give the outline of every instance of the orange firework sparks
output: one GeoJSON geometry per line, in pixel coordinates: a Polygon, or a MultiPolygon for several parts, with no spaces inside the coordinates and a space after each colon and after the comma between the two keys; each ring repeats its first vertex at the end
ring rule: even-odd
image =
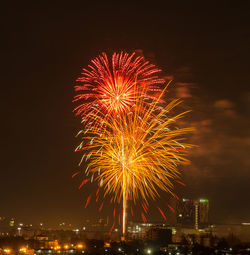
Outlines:
{"type": "Polygon", "coordinates": [[[182,186],[186,186],[183,182],[176,180],[176,182],[182,185],[182,186]]]}
{"type": "Polygon", "coordinates": [[[141,212],[141,216],[144,223],[148,222],[147,221],[147,220],[144,214],[142,213],[141,212]]]}
{"type": "Polygon", "coordinates": [[[167,219],[165,215],[162,210],[158,207],[157,207],[159,211],[166,222],[167,219]]]}
{"type": "MultiPolygon", "coordinates": [[[[177,99],[173,101],[159,111],[156,103],[151,104],[147,112],[143,113],[137,110],[141,102],[140,99],[138,103],[129,114],[120,115],[119,119],[115,118],[111,122],[105,121],[106,129],[95,129],[92,131],[88,131],[91,135],[88,137],[83,137],[85,144],[92,141],[88,147],[91,153],[87,161],[89,161],[88,165],[87,174],[93,174],[100,185],[105,189],[104,196],[108,194],[112,195],[114,201],[120,201],[125,187],[126,191],[126,200],[129,196],[134,201],[142,197],[146,202],[148,197],[154,198],[159,197],[158,189],[168,192],[177,198],[173,191],[173,184],[172,180],[180,178],[180,174],[176,166],[188,160],[185,158],[186,150],[192,146],[184,142],[183,136],[194,129],[190,128],[176,128],[175,124],[178,119],[182,117],[186,113],[181,113],[175,116],[170,116],[170,111],[180,103],[177,99]],[[178,148],[186,148],[182,152],[178,148]]],[[[96,120],[104,120],[97,116],[96,120]]]]}
{"type": "Polygon", "coordinates": [[[175,211],[169,204],[168,207],[174,214],[175,212],[175,211]]]}
{"type": "Polygon", "coordinates": [[[72,175],[72,179],[73,178],[81,172],[79,171],[75,173],[72,175]]]}
{"type": "Polygon", "coordinates": [[[104,202],[103,201],[100,207],[99,206],[99,211],[101,211],[103,207],[104,202]]]}
{"type": "Polygon", "coordinates": [[[82,186],[86,184],[89,180],[90,179],[85,179],[80,185],[78,188],[79,189],[81,189],[82,186]]]}
{"type": "Polygon", "coordinates": [[[87,207],[91,199],[91,194],[87,199],[87,201],[85,205],[85,209],[87,207]]]}
{"type": "Polygon", "coordinates": [[[115,224],[114,222],[109,232],[109,235],[111,235],[111,233],[115,225],[115,224]]]}

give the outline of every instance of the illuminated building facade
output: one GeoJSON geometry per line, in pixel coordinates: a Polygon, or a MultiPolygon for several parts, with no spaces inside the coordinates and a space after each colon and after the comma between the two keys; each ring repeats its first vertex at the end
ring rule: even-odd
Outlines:
{"type": "Polygon", "coordinates": [[[207,199],[199,199],[197,202],[198,206],[197,217],[196,215],[197,220],[196,224],[197,228],[195,229],[203,228],[207,227],[209,223],[209,200],[207,199]]]}

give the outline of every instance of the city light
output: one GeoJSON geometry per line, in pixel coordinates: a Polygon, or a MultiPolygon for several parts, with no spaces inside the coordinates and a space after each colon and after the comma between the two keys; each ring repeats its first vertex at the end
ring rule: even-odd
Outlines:
{"type": "Polygon", "coordinates": [[[77,249],[83,249],[84,248],[83,244],[78,244],[77,247],[77,249]]]}
{"type": "Polygon", "coordinates": [[[21,252],[26,253],[27,249],[28,248],[23,247],[18,250],[21,252]]]}
{"type": "Polygon", "coordinates": [[[21,235],[21,227],[19,227],[17,228],[18,232],[18,235],[21,235]]]}
{"type": "Polygon", "coordinates": [[[9,254],[11,253],[11,249],[7,249],[9,248],[5,249],[4,248],[4,253],[9,254]]]}
{"type": "Polygon", "coordinates": [[[54,250],[58,250],[61,249],[61,246],[58,245],[54,247],[54,250]]]}
{"type": "Polygon", "coordinates": [[[202,199],[198,200],[202,203],[206,203],[210,201],[207,199],[202,199]]]}

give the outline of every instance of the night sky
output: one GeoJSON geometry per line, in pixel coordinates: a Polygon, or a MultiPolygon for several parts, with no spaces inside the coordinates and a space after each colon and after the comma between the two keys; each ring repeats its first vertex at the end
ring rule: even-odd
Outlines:
{"type": "Polygon", "coordinates": [[[70,176],[76,171],[81,155],[73,152],[80,139],[74,138],[81,126],[79,118],[74,117],[72,99],[74,95],[73,87],[82,67],[86,67],[91,59],[104,51],[110,54],[114,51],[125,50],[129,52],[141,49],[146,59],[152,61],[163,70],[163,75],[174,78],[169,94],[184,98],[183,107],[193,110],[185,119],[186,124],[197,128],[189,140],[198,146],[189,153],[193,164],[182,169],[185,188],[176,187],[177,194],[181,197],[197,198],[204,197],[210,200],[211,221],[232,223],[243,222],[250,222],[250,204],[249,200],[250,188],[250,159],[249,155],[250,137],[249,119],[250,107],[250,17],[249,1],[177,1],[164,1],[164,5],[156,1],[130,4],[126,1],[119,1],[115,4],[104,1],[88,1],[68,1],[68,5],[60,1],[34,1],[30,4],[26,1],[6,1],[1,7],[1,41],[2,45],[1,62],[1,135],[0,216],[14,217],[23,222],[37,223],[41,221],[53,225],[63,221],[79,224],[88,217],[93,219],[97,216],[96,207],[92,203],[88,209],[84,210],[85,190],[77,190],[81,180],[70,176]]]}

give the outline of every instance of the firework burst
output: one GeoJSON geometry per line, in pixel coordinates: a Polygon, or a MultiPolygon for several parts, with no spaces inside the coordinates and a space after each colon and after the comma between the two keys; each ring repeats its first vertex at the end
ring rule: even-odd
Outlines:
{"type": "Polygon", "coordinates": [[[130,55],[127,53],[122,52],[120,53],[114,53],[110,61],[105,53],[92,60],[87,69],[83,69],[82,76],[76,80],[80,85],[75,86],[75,90],[78,94],[74,97],[74,102],[79,102],[79,105],[74,109],[75,115],[80,115],[83,119],[83,121],[88,121],[91,114],[99,112],[105,113],[106,117],[114,116],[118,113],[129,111],[131,107],[135,103],[138,96],[142,94],[142,91],[151,93],[144,93],[144,98],[154,100],[155,98],[154,94],[160,91],[159,86],[164,83],[164,80],[159,78],[158,74],[161,70],[152,65],[142,57],[138,56],[136,58],[135,53],[130,55]]]}
{"type": "MultiPolygon", "coordinates": [[[[155,101],[150,103],[146,111],[140,111],[144,98],[139,96],[129,112],[120,114],[118,118],[113,118],[111,122],[106,120],[100,115],[90,114],[89,118],[99,122],[105,122],[105,130],[100,124],[98,128],[93,127],[87,130],[82,142],[76,150],[88,150],[83,156],[88,163],[86,171],[87,176],[92,175],[92,179],[98,182],[98,186],[104,188],[104,196],[108,195],[112,195],[114,201],[118,202],[123,201],[123,224],[125,225],[126,202],[128,198],[135,202],[141,198],[144,202],[143,210],[147,211],[147,202],[149,198],[155,199],[159,194],[160,189],[173,195],[173,179],[179,179],[180,174],[177,168],[179,164],[187,164],[188,160],[185,158],[186,150],[192,146],[184,142],[184,136],[193,129],[191,128],[176,128],[176,121],[182,117],[186,112],[171,117],[170,112],[174,108],[181,102],[176,99],[163,108],[158,106],[161,96],[155,101]]],[[[145,220],[145,216],[142,212],[142,219],[145,220]]],[[[160,212],[163,216],[163,212],[159,209],[160,212]]]]}

